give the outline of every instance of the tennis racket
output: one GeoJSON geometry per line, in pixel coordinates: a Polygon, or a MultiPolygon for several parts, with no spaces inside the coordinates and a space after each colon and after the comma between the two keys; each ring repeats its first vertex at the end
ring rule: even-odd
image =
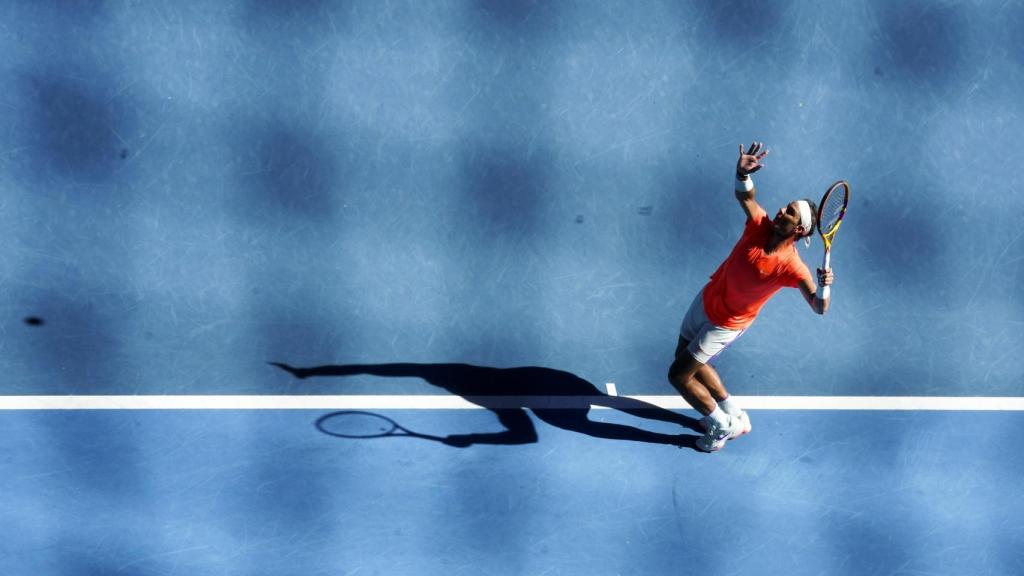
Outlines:
{"type": "Polygon", "coordinates": [[[344,438],[361,439],[395,437],[403,436],[433,440],[442,442],[446,439],[440,437],[422,434],[406,429],[393,420],[382,415],[363,411],[340,411],[327,414],[319,418],[316,423],[317,428],[322,432],[329,435],[344,438]]]}
{"type": "MultiPolygon", "coordinates": [[[[825,249],[822,270],[830,270],[830,252],[832,244],[846,212],[849,198],[850,186],[846,181],[841,180],[836,182],[827,190],[818,207],[818,231],[822,238],[825,249]]],[[[830,298],[830,286],[823,286],[820,290],[820,298],[824,300],[830,298]]]]}

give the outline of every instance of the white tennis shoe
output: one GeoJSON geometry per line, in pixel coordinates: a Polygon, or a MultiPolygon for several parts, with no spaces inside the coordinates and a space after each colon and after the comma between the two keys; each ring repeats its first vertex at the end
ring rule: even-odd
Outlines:
{"type": "Polygon", "coordinates": [[[737,438],[749,432],[752,428],[749,418],[745,411],[737,416],[728,416],[726,426],[721,426],[706,418],[701,421],[706,430],[705,434],[696,441],[697,448],[706,452],[714,452],[723,448],[727,441],[737,438]]]}
{"type": "Polygon", "coordinates": [[[735,436],[728,438],[731,440],[748,433],[752,430],[752,425],[750,421],[749,417],[746,411],[741,411],[738,417],[741,423],[741,431],[735,436]]]}

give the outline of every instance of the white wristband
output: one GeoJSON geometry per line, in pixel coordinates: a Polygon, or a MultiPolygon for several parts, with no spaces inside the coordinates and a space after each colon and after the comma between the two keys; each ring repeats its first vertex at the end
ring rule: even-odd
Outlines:
{"type": "Polygon", "coordinates": [[[735,191],[740,192],[750,192],[754,190],[754,186],[752,178],[748,175],[745,180],[742,180],[737,177],[735,184],[735,191]]]}

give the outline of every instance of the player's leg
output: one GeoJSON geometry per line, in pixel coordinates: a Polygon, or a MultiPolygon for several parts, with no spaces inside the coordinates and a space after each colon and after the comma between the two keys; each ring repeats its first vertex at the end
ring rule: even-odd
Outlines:
{"type": "Polygon", "coordinates": [[[716,402],[720,402],[729,397],[729,393],[726,389],[717,371],[709,364],[702,364],[695,376],[700,383],[707,389],[716,402]]]}
{"type": "Polygon", "coordinates": [[[709,324],[704,310],[703,297],[703,289],[692,300],[681,324],[673,362],[669,369],[668,378],[672,385],[691,406],[705,416],[711,414],[718,405],[706,387],[695,378],[698,373],[706,362],[701,360],[699,349],[694,340],[698,340],[709,324]],[[693,353],[695,349],[699,350],[697,354],[693,353]]]}
{"type": "Polygon", "coordinates": [[[698,298],[691,306],[682,324],[674,361],[669,370],[669,381],[688,403],[704,415],[702,422],[707,432],[697,441],[697,448],[710,452],[720,450],[729,439],[735,438],[749,431],[748,419],[728,414],[718,402],[728,398],[728,394],[717,372],[708,363],[743,332],[739,330],[729,330],[711,324],[703,313],[703,304],[698,298]]]}
{"type": "Polygon", "coordinates": [[[726,348],[743,331],[725,329],[712,324],[704,311],[703,294],[701,290],[693,300],[681,324],[673,362],[669,369],[668,378],[672,385],[690,405],[704,416],[702,423],[707,433],[696,442],[699,449],[707,451],[719,450],[728,439],[739,435],[743,428],[741,422],[724,411],[718,404],[718,400],[729,396],[715,370],[707,365],[709,360],[726,348]]]}
{"type": "Polygon", "coordinates": [[[714,406],[727,401],[730,396],[717,371],[709,364],[698,359],[697,354],[691,353],[690,342],[680,335],[675,354],[675,360],[669,371],[669,379],[675,387],[694,408],[706,415],[713,410],[714,406]],[[683,377],[687,373],[694,382],[684,382],[683,377]],[[703,388],[703,392],[696,387],[698,385],[703,388]]]}
{"type": "MultiPolygon", "coordinates": [[[[703,313],[703,309],[694,310],[692,305],[680,333],[683,339],[689,341],[686,350],[701,364],[694,376],[707,390],[716,403],[731,415],[739,416],[742,412],[734,401],[729,400],[730,395],[717,371],[710,364],[711,360],[723,352],[742,334],[744,330],[723,328],[712,324],[703,313]],[[692,314],[696,319],[689,318],[692,314]]],[[[677,346],[677,355],[682,351],[677,346]]]]}
{"type": "Polygon", "coordinates": [[[705,430],[705,434],[696,440],[697,448],[708,453],[722,449],[728,440],[737,437],[743,433],[743,424],[740,419],[728,415],[718,404],[708,389],[698,380],[697,375],[705,364],[699,356],[700,352],[694,355],[691,343],[681,336],[678,343],[676,357],[669,370],[668,378],[670,382],[689,404],[699,411],[704,417],[701,422],[705,430]]]}
{"type": "Polygon", "coordinates": [[[717,401],[717,406],[731,416],[740,420],[742,424],[742,429],[739,436],[749,433],[752,429],[752,425],[749,416],[731,396],[724,386],[718,373],[711,364],[704,364],[695,376],[709,391],[710,395],[717,401]]]}
{"type": "Polygon", "coordinates": [[[717,402],[713,397],[708,388],[695,377],[705,365],[699,361],[688,350],[690,342],[680,335],[675,354],[675,358],[669,369],[668,378],[671,384],[690,405],[704,416],[710,415],[717,406],[717,402]]]}

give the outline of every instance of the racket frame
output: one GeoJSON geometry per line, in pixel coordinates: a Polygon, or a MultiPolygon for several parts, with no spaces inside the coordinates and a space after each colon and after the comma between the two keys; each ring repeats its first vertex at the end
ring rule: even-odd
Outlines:
{"type": "MultiPolygon", "coordinates": [[[[823,241],[825,249],[823,258],[822,269],[826,271],[830,269],[830,252],[832,243],[845,215],[849,203],[850,187],[848,182],[844,180],[839,180],[832,184],[826,192],[821,201],[818,207],[817,224],[818,231],[823,241]],[[826,233],[822,228],[822,215],[831,194],[836,193],[841,189],[843,190],[843,205],[838,218],[834,226],[826,233]]],[[[830,297],[830,286],[822,286],[820,289],[820,299],[825,300],[830,297]]]]}

